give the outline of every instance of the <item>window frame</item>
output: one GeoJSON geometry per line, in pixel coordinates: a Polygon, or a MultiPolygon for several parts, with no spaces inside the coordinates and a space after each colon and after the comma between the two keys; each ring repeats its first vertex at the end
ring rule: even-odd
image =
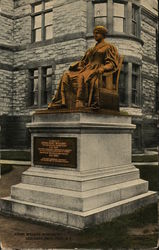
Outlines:
{"type": "Polygon", "coordinates": [[[132,68],[131,77],[132,81],[131,86],[131,106],[134,107],[139,107],[141,105],[140,100],[140,96],[141,90],[140,92],[141,80],[141,72],[140,65],[136,64],[137,63],[132,63],[132,68]],[[136,91],[136,97],[137,99],[135,104],[133,101],[133,90],[136,91]],[[133,88],[133,76],[135,76],[137,78],[136,81],[136,88],[133,88]],[[137,67],[137,70],[134,71],[133,68],[133,66],[137,67]]]}
{"type": "Polygon", "coordinates": [[[124,5],[124,17],[120,16],[115,16],[114,13],[114,5],[113,8],[113,14],[112,19],[113,29],[112,27],[113,33],[119,33],[121,34],[126,33],[127,27],[126,29],[127,23],[127,6],[126,2],[115,0],[115,1],[113,0],[113,5],[117,3],[117,4],[121,4],[124,5]],[[118,31],[115,31],[114,28],[114,18],[124,19],[123,20],[123,30],[122,32],[118,31]]]}
{"type": "Polygon", "coordinates": [[[52,93],[52,85],[51,87],[52,83],[53,77],[53,70],[52,66],[46,66],[42,67],[42,88],[44,96],[42,99],[41,103],[43,106],[47,105],[50,100],[52,93]],[[47,84],[47,78],[50,77],[51,79],[51,86],[50,84],[48,87],[47,84]],[[47,70],[50,69],[52,70],[52,73],[49,73],[48,75],[47,70]],[[45,95],[46,93],[46,97],[45,95]]]}
{"type": "Polygon", "coordinates": [[[88,23],[88,34],[90,34],[94,31],[93,30],[95,23],[95,18],[94,13],[95,13],[94,9],[95,4],[103,3],[107,3],[107,23],[106,27],[108,28],[108,34],[111,35],[115,34],[122,35],[126,35],[135,37],[139,39],[140,39],[141,33],[140,27],[141,13],[141,7],[137,1],[135,0],[131,1],[127,0],[92,0],[90,4],[90,2],[88,2],[88,9],[89,9],[87,21],[88,23]],[[123,32],[114,31],[114,23],[113,4],[115,3],[124,4],[124,10],[125,8],[124,15],[124,19],[123,32]],[[132,32],[132,15],[133,7],[135,7],[136,8],[138,12],[137,25],[137,31],[136,35],[133,35],[132,32]],[[90,20],[92,20],[92,25],[90,21],[90,20]]]}
{"type": "Polygon", "coordinates": [[[28,100],[32,100],[30,101],[28,101],[28,107],[33,108],[35,108],[46,107],[49,101],[51,101],[52,91],[52,84],[54,72],[53,70],[53,66],[51,65],[46,65],[48,66],[43,66],[32,68],[28,70],[29,78],[28,96],[28,100]],[[46,83],[44,79],[49,76],[50,78],[51,76],[51,83],[49,87],[50,88],[47,88],[45,87],[46,83]],[[36,89],[34,89],[34,85],[33,81],[34,79],[38,79],[38,85],[36,89]],[[44,74],[44,71],[47,71],[48,68],[52,69],[52,73],[48,74],[44,74]],[[34,70],[38,70],[38,76],[34,77],[33,74],[34,70]],[[44,101],[45,99],[45,93],[46,95],[46,101],[44,101]],[[31,94],[31,98],[30,96],[31,94]]]}
{"type": "Polygon", "coordinates": [[[119,86],[118,90],[119,96],[120,106],[122,107],[126,107],[141,108],[141,66],[139,63],[129,62],[127,60],[122,63],[126,66],[124,66],[125,70],[121,69],[121,74],[122,72],[125,76],[124,79],[125,81],[123,89],[126,88],[125,89],[125,98],[124,102],[121,102],[120,99],[120,88],[121,90],[120,85],[120,76],[119,79],[119,86]],[[133,82],[132,84],[133,75],[137,76],[136,90],[136,94],[137,102],[135,103],[133,103],[132,94],[133,96],[133,82]],[[137,69],[137,72],[134,72],[133,69],[133,65],[136,65],[137,69]]]}
{"type": "Polygon", "coordinates": [[[29,69],[29,89],[28,93],[29,91],[28,96],[28,106],[35,106],[35,108],[38,104],[38,88],[39,84],[38,82],[37,89],[35,89],[34,83],[34,79],[38,79],[39,82],[39,71],[37,76],[34,76],[34,71],[38,71],[38,67],[35,68],[29,69]],[[35,99],[37,103],[36,105],[35,103],[35,99]]]}
{"type": "Polygon", "coordinates": [[[45,23],[45,15],[48,13],[53,13],[53,8],[51,7],[47,9],[45,9],[45,3],[47,2],[51,2],[50,0],[44,1],[46,0],[42,0],[36,3],[32,4],[31,5],[31,42],[34,43],[40,42],[43,41],[49,40],[53,38],[53,35],[52,38],[46,39],[46,27],[51,26],[53,26],[53,24],[50,24],[46,26],[45,23]],[[37,28],[34,27],[35,17],[37,16],[41,16],[41,24],[40,28],[35,29],[37,28]],[[37,41],[35,39],[35,30],[36,30],[39,29],[41,29],[41,40],[37,41]],[[35,12],[35,6],[41,5],[40,4],[42,5],[42,9],[39,11],[35,12]]]}
{"type": "Polygon", "coordinates": [[[132,6],[132,10],[131,25],[131,34],[136,37],[140,37],[140,32],[139,27],[140,23],[139,25],[140,17],[140,7],[137,5],[133,3],[132,6]],[[133,32],[133,23],[135,23],[136,30],[135,31],[135,35],[133,32]],[[132,19],[136,17],[133,17],[133,13],[136,13],[134,12],[138,12],[134,15],[138,16],[136,21],[136,19],[132,19]]]}
{"type": "Polygon", "coordinates": [[[118,92],[119,90],[119,96],[120,106],[123,106],[124,107],[128,105],[128,97],[127,99],[128,89],[126,83],[127,81],[128,83],[128,64],[127,62],[123,62],[122,67],[120,72],[119,83],[118,92]],[[124,102],[121,102],[121,93],[122,91],[120,90],[124,89],[124,92],[123,90],[125,97],[125,98],[124,102]],[[121,84],[121,74],[123,74],[124,78],[124,83],[122,87],[119,86],[121,86],[120,82],[121,84]]]}
{"type": "Polygon", "coordinates": [[[107,28],[108,23],[107,25],[108,21],[107,18],[108,20],[108,1],[106,0],[105,1],[95,2],[94,5],[94,9],[93,7],[94,11],[94,22],[93,22],[95,26],[96,20],[97,19],[106,17],[105,18],[106,26],[107,28]],[[106,16],[103,16],[95,17],[95,4],[106,4],[106,16]]]}

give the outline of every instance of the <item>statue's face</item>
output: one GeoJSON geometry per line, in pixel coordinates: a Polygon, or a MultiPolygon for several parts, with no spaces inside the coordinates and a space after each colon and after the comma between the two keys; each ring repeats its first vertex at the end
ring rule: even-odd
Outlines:
{"type": "Polygon", "coordinates": [[[97,42],[101,41],[103,38],[104,40],[104,38],[103,34],[99,33],[98,31],[94,31],[94,37],[97,42]]]}

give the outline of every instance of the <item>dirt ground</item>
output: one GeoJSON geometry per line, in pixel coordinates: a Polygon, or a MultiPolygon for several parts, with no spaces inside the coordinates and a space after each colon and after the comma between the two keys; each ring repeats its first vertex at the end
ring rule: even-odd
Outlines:
{"type": "MultiPolygon", "coordinates": [[[[108,227],[112,229],[111,233],[109,229],[107,231],[105,226],[97,227],[93,230],[80,231],[53,225],[49,225],[30,221],[18,218],[12,217],[7,217],[0,214],[0,241],[2,245],[2,249],[21,249],[25,248],[42,249],[73,249],[77,248],[88,249],[104,249],[111,248],[115,245],[123,248],[128,249],[127,246],[129,246],[129,241],[131,241],[130,247],[134,246],[137,250],[136,246],[141,246],[142,249],[145,243],[148,246],[157,246],[158,229],[158,225],[155,223],[151,223],[144,225],[141,227],[131,227],[125,232],[124,226],[121,222],[113,228],[113,224],[108,227]],[[104,234],[102,230],[106,230],[104,234]],[[119,235],[121,230],[121,237],[119,235]]],[[[15,184],[20,182],[21,178],[21,173],[29,167],[16,166],[18,167],[14,167],[12,171],[8,173],[3,175],[0,181],[0,197],[2,197],[10,195],[10,189],[11,185],[15,184]]]]}

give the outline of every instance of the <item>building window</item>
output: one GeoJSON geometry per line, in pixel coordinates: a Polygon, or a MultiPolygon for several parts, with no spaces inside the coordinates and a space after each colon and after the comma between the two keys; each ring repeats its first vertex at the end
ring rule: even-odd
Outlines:
{"type": "Polygon", "coordinates": [[[137,64],[124,62],[121,69],[119,80],[119,93],[120,105],[122,106],[135,107],[139,107],[140,105],[140,65],[137,64]]]}
{"type": "Polygon", "coordinates": [[[32,105],[37,106],[38,104],[38,84],[39,86],[38,82],[39,80],[38,69],[32,69],[31,71],[30,69],[29,76],[30,80],[29,89],[29,106],[34,106],[32,105]]]}
{"type": "Polygon", "coordinates": [[[139,105],[139,88],[140,76],[139,78],[140,74],[140,69],[139,65],[135,64],[132,64],[132,94],[131,92],[132,96],[132,105],[139,105]]]}
{"type": "Polygon", "coordinates": [[[50,100],[52,92],[51,90],[52,84],[52,67],[44,67],[42,70],[42,95],[43,93],[42,98],[42,103],[43,105],[47,105],[50,100]]]}
{"type": "Polygon", "coordinates": [[[116,32],[125,32],[125,24],[126,26],[125,17],[125,4],[119,3],[115,3],[114,1],[113,8],[113,30],[116,32]]]}
{"type": "Polygon", "coordinates": [[[53,76],[52,66],[48,66],[50,67],[41,67],[34,69],[29,70],[29,92],[28,94],[29,98],[28,106],[32,106],[39,107],[47,105],[50,100],[51,100],[52,88],[52,74],[53,76]]]}
{"type": "Polygon", "coordinates": [[[137,5],[132,5],[132,33],[133,35],[138,37],[139,35],[139,7],[135,6],[137,5]]]}
{"type": "Polygon", "coordinates": [[[102,25],[108,28],[108,31],[110,34],[114,32],[117,33],[124,33],[129,35],[133,35],[137,37],[140,37],[140,18],[141,20],[140,6],[133,3],[131,2],[133,1],[124,0],[118,1],[120,0],[92,0],[92,7],[89,0],[88,10],[89,8],[88,17],[88,29],[89,33],[93,31],[93,27],[97,25],[102,25]],[[92,19],[92,18],[94,17],[94,23],[92,19]],[[93,13],[93,8],[94,10],[94,16],[93,13]],[[92,21],[91,23],[90,25],[90,20],[92,21]]]}
{"type": "Polygon", "coordinates": [[[120,104],[125,106],[126,104],[127,106],[127,90],[128,92],[127,87],[127,80],[128,72],[127,63],[123,63],[120,73],[119,82],[119,90],[120,104]]]}
{"type": "Polygon", "coordinates": [[[41,1],[40,3],[32,5],[32,15],[31,13],[32,19],[32,42],[36,42],[45,40],[50,39],[53,37],[52,22],[52,1],[41,1]]]}
{"type": "Polygon", "coordinates": [[[107,3],[105,2],[103,3],[95,3],[94,6],[94,22],[95,26],[100,25],[107,26],[107,3]]]}

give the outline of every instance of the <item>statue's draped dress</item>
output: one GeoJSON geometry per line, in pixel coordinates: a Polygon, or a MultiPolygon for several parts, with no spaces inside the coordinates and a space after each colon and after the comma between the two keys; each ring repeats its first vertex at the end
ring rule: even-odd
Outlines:
{"type": "MultiPolygon", "coordinates": [[[[85,106],[90,106],[98,100],[99,79],[100,81],[101,76],[98,72],[99,67],[107,67],[107,65],[111,65],[111,70],[109,70],[109,73],[112,71],[113,72],[117,69],[119,61],[119,57],[118,52],[115,46],[104,41],[97,44],[92,48],[87,50],[84,56],[80,61],[75,63],[71,65],[68,71],[64,72],[59,84],[56,95],[53,97],[52,101],[51,106],[63,105],[67,105],[67,100],[66,95],[68,96],[69,92],[76,91],[76,102],[80,101],[85,106]]],[[[108,72],[106,69],[105,68],[105,72],[108,72]]]]}

